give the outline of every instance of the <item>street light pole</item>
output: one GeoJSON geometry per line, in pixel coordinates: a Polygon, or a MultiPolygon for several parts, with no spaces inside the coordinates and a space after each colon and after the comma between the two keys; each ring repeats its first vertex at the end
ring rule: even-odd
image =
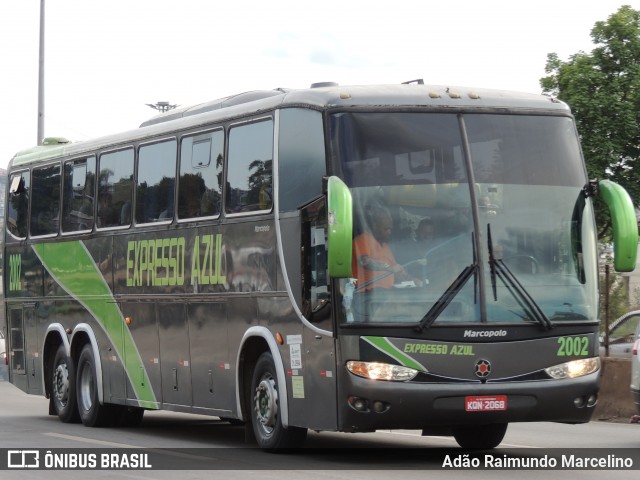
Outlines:
{"type": "Polygon", "coordinates": [[[170,110],[174,109],[179,105],[175,104],[170,104],[170,102],[162,101],[160,101],[155,104],[145,104],[148,106],[162,113],[164,113],[170,110]]]}
{"type": "Polygon", "coordinates": [[[45,35],[45,0],[40,0],[40,19],[39,42],[39,66],[38,89],[38,107],[37,130],[37,144],[41,145],[44,138],[44,61],[45,35]]]}

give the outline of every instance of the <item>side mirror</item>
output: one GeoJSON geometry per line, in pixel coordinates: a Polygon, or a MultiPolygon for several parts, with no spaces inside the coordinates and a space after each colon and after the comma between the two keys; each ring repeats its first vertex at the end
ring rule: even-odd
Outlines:
{"type": "Polygon", "coordinates": [[[346,278],[351,277],[352,251],[352,238],[353,220],[351,192],[345,183],[337,177],[333,176],[328,178],[327,186],[328,210],[328,228],[327,232],[328,242],[328,271],[330,276],[336,278],[346,278]]]}
{"type": "Polygon", "coordinates": [[[638,244],[638,227],[633,203],[626,190],[619,185],[609,180],[601,180],[598,185],[602,197],[609,209],[612,223],[614,250],[614,267],[616,271],[623,272],[630,272],[635,269],[638,244]]]}
{"type": "Polygon", "coordinates": [[[12,195],[18,195],[24,192],[24,181],[22,175],[18,174],[12,178],[10,186],[10,190],[9,190],[12,195]]]}

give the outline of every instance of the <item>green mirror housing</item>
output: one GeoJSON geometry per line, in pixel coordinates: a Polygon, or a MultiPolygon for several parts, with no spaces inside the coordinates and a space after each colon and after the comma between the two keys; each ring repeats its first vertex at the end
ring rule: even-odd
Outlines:
{"type": "Polygon", "coordinates": [[[330,176],[327,183],[328,213],[328,272],[331,277],[338,278],[347,278],[351,276],[352,250],[352,231],[353,227],[352,212],[352,199],[350,190],[342,180],[334,176],[330,176]]]}
{"type": "Polygon", "coordinates": [[[629,272],[635,270],[638,245],[638,228],[636,218],[634,205],[626,190],[619,185],[609,180],[601,180],[598,185],[600,194],[607,205],[609,209],[612,221],[613,238],[614,246],[614,267],[616,271],[623,272],[629,272]]]}

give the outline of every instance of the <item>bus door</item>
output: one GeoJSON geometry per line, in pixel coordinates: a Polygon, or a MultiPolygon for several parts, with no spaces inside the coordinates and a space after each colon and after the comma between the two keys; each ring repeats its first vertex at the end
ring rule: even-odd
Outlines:
{"type": "Polygon", "coordinates": [[[26,392],[33,394],[42,394],[42,381],[41,360],[39,356],[39,342],[34,311],[35,304],[26,304],[18,307],[10,307],[9,311],[8,334],[8,343],[7,351],[10,356],[10,378],[17,387],[26,392]]]}
{"type": "Polygon", "coordinates": [[[187,307],[189,341],[191,357],[191,364],[193,403],[193,407],[232,411],[235,407],[236,402],[234,377],[229,358],[228,322],[227,315],[227,303],[223,301],[216,302],[199,302],[189,303],[187,307]]]}
{"type": "MultiPolygon", "coordinates": [[[[305,327],[302,339],[304,351],[301,371],[305,372],[304,389],[293,388],[294,398],[302,396],[307,397],[305,402],[292,402],[291,407],[290,419],[294,425],[297,418],[304,417],[306,425],[313,429],[333,430],[337,428],[336,409],[327,407],[336,403],[336,375],[335,340],[331,334],[323,334],[305,327]],[[313,395],[306,394],[313,391],[313,395]]],[[[301,213],[302,275],[302,308],[304,316],[317,328],[326,332],[333,331],[331,294],[327,258],[327,211],[325,198],[323,197],[305,206],[301,213]]]]}
{"type": "Polygon", "coordinates": [[[156,310],[160,349],[160,364],[162,384],[162,400],[163,404],[184,405],[190,406],[192,402],[191,385],[191,362],[185,304],[181,303],[156,303],[156,310]]]}

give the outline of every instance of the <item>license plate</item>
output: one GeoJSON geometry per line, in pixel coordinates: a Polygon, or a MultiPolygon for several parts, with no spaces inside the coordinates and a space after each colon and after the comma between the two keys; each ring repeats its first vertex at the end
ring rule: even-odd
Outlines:
{"type": "Polygon", "coordinates": [[[499,395],[495,396],[465,396],[465,411],[470,412],[501,411],[507,410],[507,395],[499,395]]]}

